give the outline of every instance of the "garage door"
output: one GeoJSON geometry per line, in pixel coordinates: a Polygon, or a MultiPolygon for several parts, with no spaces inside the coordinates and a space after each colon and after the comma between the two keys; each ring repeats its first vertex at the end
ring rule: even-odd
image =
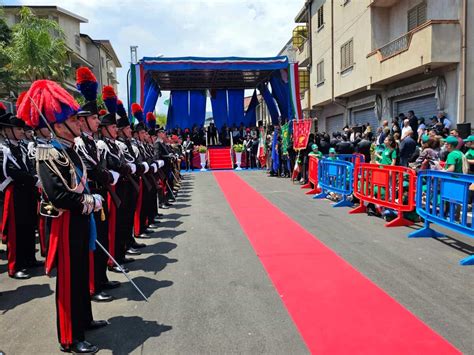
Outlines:
{"type": "Polygon", "coordinates": [[[437,105],[437,101],[433,93],[432,95],[424,96],[396,102],[396,114],[404,113],[406,115],[409,110],[413,110],[415,114],[418,118],[423,117],[429,119],[438,113],[437,105]]]}
{"type": "Polygon", "coordinates": [[[360,126],[365,125],[369,122],[373,132],[379,127],[379,122],[375,113],[375,111],[373,107],[372,108],[368,108],[361,110],[353,110],[352,113],[352,121],[354,126],[360,126]]]}
{"type": "Polygon", "coordinates": [[[342,130],[344,126],[344,118],[342,113],[341,115],[331,116],[326,118],[326,132],[330,134],[334,132],[342,132],[342,130]]]}

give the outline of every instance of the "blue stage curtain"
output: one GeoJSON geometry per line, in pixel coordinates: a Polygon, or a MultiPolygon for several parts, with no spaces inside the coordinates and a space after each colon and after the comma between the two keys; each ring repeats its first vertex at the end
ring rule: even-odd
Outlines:
{"type": "Polygon", "coordinates": [[[228,106],[229,118],[228,125],[231,126],[235,123],[238,127],[244,120],[244,89],[233,89],[227,91],[228,99],[228,106]]]}
{"type": "Polygon", "coordinates": [[[171,115],[172,117],[170,126],[167,125],[167,128],[174,129],[178,127],[183,128],[189,121],[189,91],[177,90],[176,91],[172,91],[170,96],[171,100],[170,105],[172,106],[171,111],[171,115]]]}
{"type": "Polygon", "coordinates": [[[259,86],[259,90],[264,99],[270,114],[272,121],[272,125],[278,124],[278,120],[279,114],[275,101],[267,86],[267,84],[263,84],[259,86]]]}
{"type": "Polygon", "coordinates": [[[252,98],[245,114],[244,121],[244,125],[245,123],[246,127],[256,126],[256,109],[259,103],[256,91],[255,89],[252,98]]]}
{"type": "Polygon", "coordinates": [[[170,102],[168,106],[168,111],[167,115],[166,128],[168,130],[173,129],[175,124],[175,120],[173,114],[173,106],[170,99],[170,102]]]}
{"type": "Polygon", "coordinates": [[[161,92],[157,84],[152,78],[148,77],[147,77],[145,81],[145,98],[143,110],[145,115],[149,112],[154,112],[156,105],[159,96],[161,96],[161,92]]]}
{"type": "Polygon", "coordinates": [[[206,101],[207,97],[206,95],[206,91],[202,90],[197,90],[195,91],[190,91],[190,104],[189,121],[181,128],[187,128],[191,129],[194,124],[195,124],[199,127],[204,124],[206,113],[206,101]]]}
{"type": "Polygon", "coordinates": [[[282,119],[286,120],[290,117],[291,113],[290,96],[289,88],[289,84],[284,82],[281,76],[280,71],[275,71],[272,75],[270,82],[272,89],[272,93],[278,104],[278,105],[282,119]]]}
{"type": "Polygon", "coordinates": [[[216,127],[220,130],[224,124],[229,125],[228,120],[227,96],[227,90],[216,90],[212,91],[211,102],[214,122],[216,127]]]}

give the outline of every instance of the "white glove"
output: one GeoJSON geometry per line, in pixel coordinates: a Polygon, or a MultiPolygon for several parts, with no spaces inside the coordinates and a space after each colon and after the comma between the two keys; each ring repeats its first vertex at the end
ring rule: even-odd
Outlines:
{"type": "Polygon", "coordinates": [[[109,170],[109,171],[111,174],[113,178],[113,182],[110,184],[113,186],[117,183],[120,176],[121,175],[117,172],[112,170],[109,170]]]}
{"type": "Polygon", "coordinates": [[[131,169],[131,174],[135,174],[136,170],[136,165],[133,163],[128,163],[128,167],[129,165],[131,169]]]}
{"type": "Polygon", "coordinates": [[[146,162],[142,162],[142,164],[145,168],[144,174],[145,172],[146,174],[149,170],[149,166],[146,162]]]}
{"type": "Polygon", "coordinates": [[[94,200],[94,205],[93,207],[95,213],[101,209],[102,209],[102,205],[103,197],[99,194],[93,194],[92,196],[94,200]]]}
{"type": "Polygon", "coordinates": [[[161,160],[156,161],[158,162],[158,167],[161,168],[164,166],[164,162],[165,161],[161,160]]]}

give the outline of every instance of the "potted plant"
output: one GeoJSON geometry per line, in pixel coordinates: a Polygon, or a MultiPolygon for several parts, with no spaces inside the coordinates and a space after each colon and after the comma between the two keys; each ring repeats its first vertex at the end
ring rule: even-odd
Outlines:
{"type": "Polygon", "coordinates": [[[206,163],[206,159],[207,147],[202,145],[198,147],[198,151],[200,155],[200,162],[202,169],[201,167],[201,171],[206,171],[206,167],[205,169],[206,163]]]}
{"type": "Polygon", "coordinates": [[[242,152],[244,151],[244,147],[243,144],[235,144],[233,147],[236,157],[236,163],[237,167],[236,170],[241,170],[241,166],[242,152]]]}

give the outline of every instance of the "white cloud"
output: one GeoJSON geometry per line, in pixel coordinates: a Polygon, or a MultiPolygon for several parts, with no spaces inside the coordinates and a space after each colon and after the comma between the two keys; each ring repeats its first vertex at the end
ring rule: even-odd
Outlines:
{"type": "MultiPolygon", "coordinates": [[[[110,39],[123,66],[118,72],[120,84],[119,96],[126,101],[126,76],[130,58],[129,49],[130,45],[138,45],[138,57],[162,55],[169,56],[183,56],[187,55],[202,56],[274,56],[281,50],[291,36],[291,31],[295,26],[294,17],[304,4],[304,0],[151,0],[64,0],[60,3],[56,0],[20,0],[21,3],[32,5],[57,5],[88,19],[89,23],[82,25],[81,31],[97,39],[110,39]]],[[[159,110],[163,112],[166,108],[159,104],[159,110]]]]}

